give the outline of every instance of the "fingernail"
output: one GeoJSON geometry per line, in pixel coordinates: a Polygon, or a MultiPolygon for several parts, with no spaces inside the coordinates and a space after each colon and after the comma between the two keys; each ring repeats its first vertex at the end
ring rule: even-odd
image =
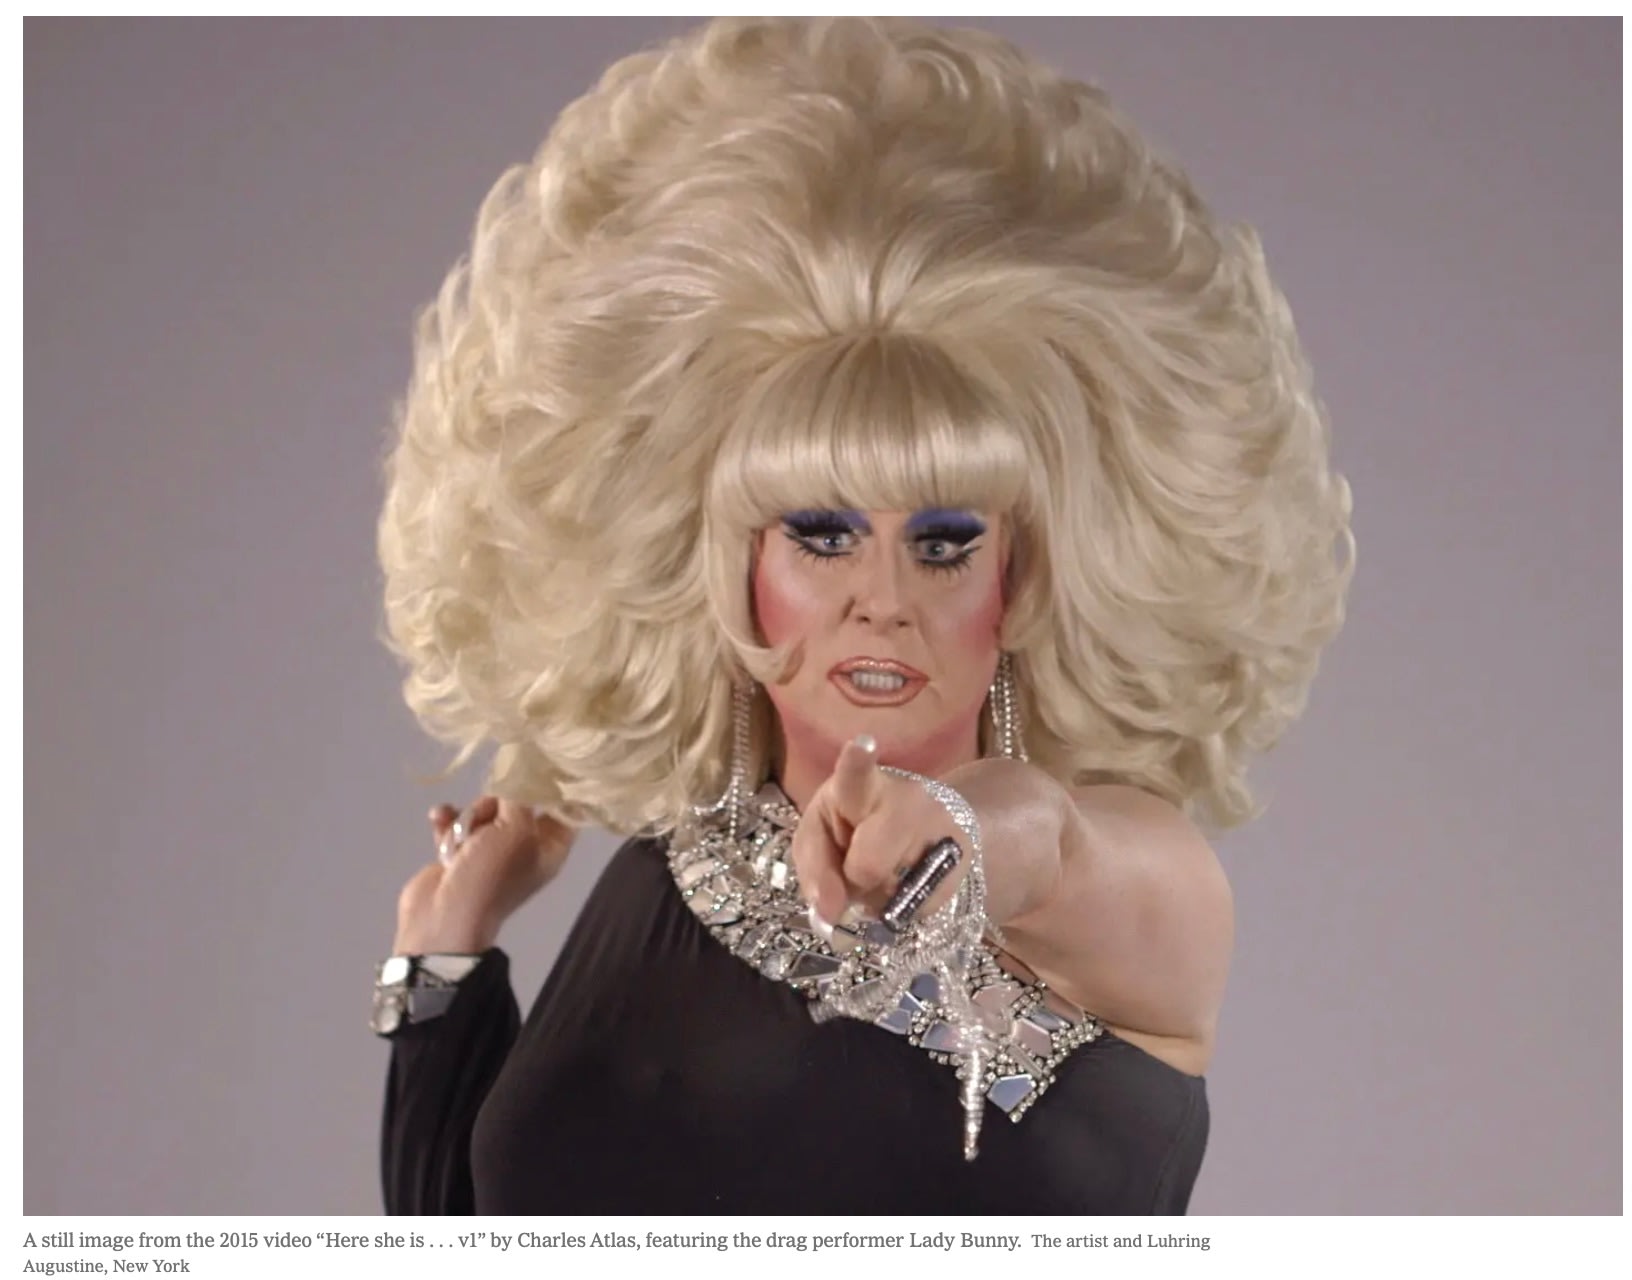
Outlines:
{"type": "Polygon", "coordinates": [[[877,743],[875,737],[870,734],[863,734],[858,736],[855,740],[856,745],[862,750],[870,753],[876,751],[877,747],[877,743]]]}

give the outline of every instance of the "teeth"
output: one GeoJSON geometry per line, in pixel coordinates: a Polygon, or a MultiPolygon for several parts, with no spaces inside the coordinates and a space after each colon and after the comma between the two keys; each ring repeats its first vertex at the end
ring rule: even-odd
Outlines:
{"type": "Polygon", "coordinates": [[[879,691],[892,691],[900,689],[907,683],[906,678],[898,674],[888,674],[857,671],[846,673],[851,682],[858,688],[879,691]]]}

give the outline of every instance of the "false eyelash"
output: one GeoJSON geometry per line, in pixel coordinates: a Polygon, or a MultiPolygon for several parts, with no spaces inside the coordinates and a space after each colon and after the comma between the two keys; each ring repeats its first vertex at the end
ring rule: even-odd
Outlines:
{"type": "Polygon", "coordinates": [[[956,537],[939,537],[927,531],[915,538],[915,542],[932,541],[940,541],[955,545],[961,545],[965,547],[954,559],[937,561],[926,561],[920,562],[927,568],[935,571],[960,572],[968,567],[977,548],[960,543],[956,537]]]}
{"type": "Polygon", "coordinates": [[[833,562],[844,558],[844,553],[825,553],[814,551],[797,538],[790,535],[790,539],[797,554],[801,556],[823,564],[833,562]]]}
{"type": "Polygon", "coordinates": [[[859,532],[848,523],[835,517],[820,517],[808,519],[783,521],[785,525],[800,537],[813,537],[837,534],[855,534],[859,532]]]}
{"type": "Polygon", "coordinates": [[[842,520],[831,518],[821,518],[799,521],[785,521],[785,535],[800,554],[817,561],[824,562],[842,558],[845,552],[819,552],[808,546],[806,539],[848,534],[854,536],[858,533],[842,520]]]}

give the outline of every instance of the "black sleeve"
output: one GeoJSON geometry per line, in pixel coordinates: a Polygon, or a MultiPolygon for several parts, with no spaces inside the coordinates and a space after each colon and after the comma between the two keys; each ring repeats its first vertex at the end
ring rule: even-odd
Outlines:
{"type": "Polygon", "coordinates": [[[460,983],[458,994],[442,1017],[409,1026],[394,1038],[386,1086],[381,1142],[382,1181],[385,1210],[390,1215],[467,1215],[475,1212],[469,1145],[476,1116],[517,1037],[520,1023],[519,1009],[510,986],[508,956],[494,947],[460,983]]]}

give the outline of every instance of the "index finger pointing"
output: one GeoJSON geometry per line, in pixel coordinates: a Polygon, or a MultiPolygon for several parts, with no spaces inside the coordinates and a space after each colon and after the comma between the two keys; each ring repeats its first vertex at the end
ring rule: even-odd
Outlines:
{"type": "Polygon", "coordinates": [[[845,744],[835,765],[832,790],[835,810],[852,828],[860,823],[876,806],[879,796],[880,777],[877,768],[877,743],[871,734],[863,734],[845,744]]]}

